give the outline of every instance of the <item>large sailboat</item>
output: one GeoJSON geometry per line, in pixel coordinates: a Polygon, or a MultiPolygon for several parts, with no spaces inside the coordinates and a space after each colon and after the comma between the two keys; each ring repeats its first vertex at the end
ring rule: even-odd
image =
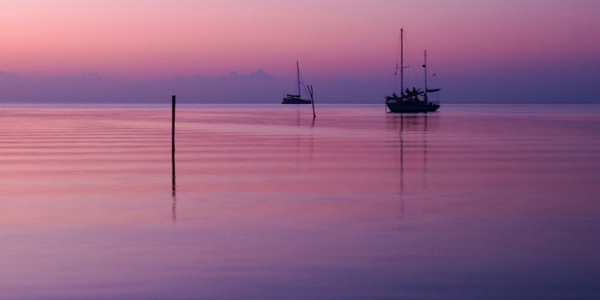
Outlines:
{"type": "Polygon", "coordinates": [[[403,29],[401,29],[401,46],[400,65],[396,64],[396,75],[398,70],[400,70],[400,95],[398,95],[394,92],[391,96],[385,96],[385,102],[390,112],[397,113],[407,113],[432,112],[437,110],[440,106],[440,105],[429,100],[428,94],[432,93],[439,92],[440,88],[428,89],[427,84],[427,71],[426,50],[424,53],[424,62],[423,67],[425,71],[424,89],[423,91],[414,87],[411,89],[408,88],[404,89],[404,69],[405,69],[403,57],[403,29]]]}
{"type": "Polygon", "coordinates": [[[297,68],[297,76],[298,94],[287,94],[283,99],[282,104],[311,104],[313,100],[306,99],[302,99],[301,96],[301,90],[302,82],[300,77],[300,73],[298,61],[296,62],[297,68]]]}

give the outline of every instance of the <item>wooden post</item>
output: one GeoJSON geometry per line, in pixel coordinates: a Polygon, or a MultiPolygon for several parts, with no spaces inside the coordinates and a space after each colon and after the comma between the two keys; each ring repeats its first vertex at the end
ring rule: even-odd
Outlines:
{"type": "Polygon", "coordinates": [[[174,94],[172,97],[172,170],[173,196],[175,193],[175,143],[175,113],[176,101],[176,97],[174,94]]]}
{"type": "Polygon", "coordinates": [[[172,203],[172,218],[173,222],[176,222],[176,178],[175,173],[176,175],[175,168],[175,113],[176,101],[176,97],[174,94],[172,97],[172,198],[173,196],[172,203]]]}
{"type": "MultiPolygon", "coordinates": [[[[173,155],[175,151],[175,115],[176,101],[176,97],[174,94],[172,97],[172,151],[173,155]]],[[[174,158],[174,155],[173,156],[174,158]]]]}
{"type": "Polygon", "coordinates": [[[175,115],[176,101],[176,97],[174,94],[172,97],[172,170],[173,184],[175,181],[175,115]]]}

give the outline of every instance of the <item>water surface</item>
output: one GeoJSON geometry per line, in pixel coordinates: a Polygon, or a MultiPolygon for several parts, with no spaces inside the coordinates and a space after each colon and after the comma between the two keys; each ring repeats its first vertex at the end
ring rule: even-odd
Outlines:
{"type": "Polygon", "coordinates": [[[0,294],[7,299],[489,299],[600,298],[600,203],[600,106],[534,105],[444,105],[439,112],[422,115],[385,114],[383,105],[319,106],[315,121],[308,106],[257,105],[236,106],[180,106],[177,113],[175,181],[172,177],[170,110],[168,106],[61,107],[3,107],[1,114],[3,126],[0,130],[0,294]]]}

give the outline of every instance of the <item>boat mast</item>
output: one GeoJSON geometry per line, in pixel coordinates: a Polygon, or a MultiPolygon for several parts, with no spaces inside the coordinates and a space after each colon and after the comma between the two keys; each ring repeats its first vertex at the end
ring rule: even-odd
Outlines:
{"type": "Polygon", "coordinates": [[[297,60],[297,74],[298,90],[298,94],[299,98],[301,94],[301,83],[300,79],[299,64],[297,60]]]}
{"type": "Polygon", "coordinates": [[[424,101],[426,102],[428,101],[427,92],[427,60],[426,50],[424,50],[424,62],[423,66],[424,70],[424,90],[425,88],[424,95],[424,101]]]}
{"type": "Polygon", "coordinates": [[[403,60],[403,28],[401,28],[401,55],[400,60],[401,58],[400,67],[400,79],[401,91],[401,95],[404,95],[403,80],[404,67],[403,60]]]}

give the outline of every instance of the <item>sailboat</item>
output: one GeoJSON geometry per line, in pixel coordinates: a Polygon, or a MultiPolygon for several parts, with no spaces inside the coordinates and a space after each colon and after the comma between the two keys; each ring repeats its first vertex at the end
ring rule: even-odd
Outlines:
{"type": "Polygon", "coordinates": [[[300,73],[298,61],[296,62],[297,68],[297,78],[298,90],[298,94],[287,94],[283,99],[282,104],[311,104],[313,100],[303,99],[301,97],[301,90],[302,82],[300,78],[300,73]]]}
{"type": "Polygon", "coordinates": [[[427,84],[427,55],[425,49],[424,56],[424,62],[423,67],[425,71],[425,86],[423,91],[414,87],[411,89],[404,89],[404,69],[405,69],[403,57],[403,29],[401,29],[401,45],[400,66],[396,65],[396,74],[398,69],[400,70],[400,95],[398,95],[394,92],[391,96],[385,96],[385,102],[390,111],[394,113],[407,113],[432,112],[437,110],[440,106],[439,104],[429,101],[428,94],[431,93],[439,92],[440,88],[428,89],[427,84]],[[422,95],[422,99],[418,97],[422,95]]]}

